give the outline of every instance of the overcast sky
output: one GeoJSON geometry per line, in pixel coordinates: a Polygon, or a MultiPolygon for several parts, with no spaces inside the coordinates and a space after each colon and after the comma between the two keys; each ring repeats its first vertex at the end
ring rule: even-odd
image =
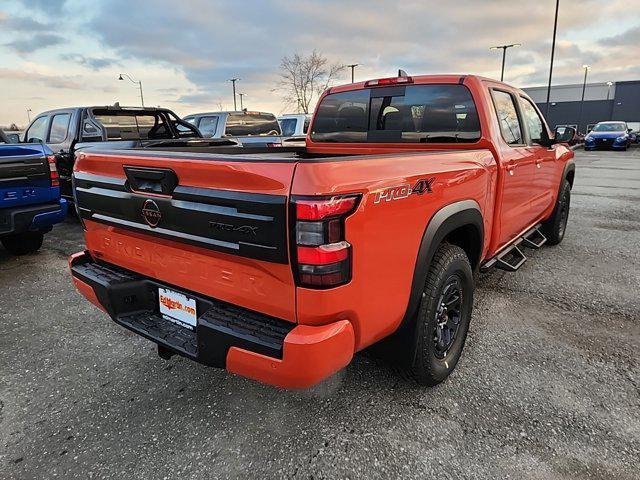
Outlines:
{"type": "MultiPolygon", "coordinates": [[[[501,52],[487,50],[492,44],[523,43],[522,47],[508,51],[505,81],[520,87],[547,84],[555,0],[484,1],[480,0],[437,1],[275,0],[154,0],[0,0],[0,124],[26,124],[28,107],[34,114],[47,109],[77,105],[140,104],[136,85],[116,79],[122,71],[143,82],[145,104],[171,108],[179,114],[233,107],[229,77],[241,77],[237,90],[246,94],[245,107],[281,113],[285,109],[278,94],[273,91],[277,83],[280,59],[295,52],[308,53],[315,48],[335,63],[360,63],[355,75],[359,79],[393,75],[400,66],[411,74],[450,73],[475,73],[499,79],[501,52]]],[[[640,80],[640,0],[561,0],[554,84],[582,82],[582,64],[591,64],[590,80],[597,81],[640,80]]],[[[350,79],[347,71],[338,83],[345,83],[350,79]]]]}

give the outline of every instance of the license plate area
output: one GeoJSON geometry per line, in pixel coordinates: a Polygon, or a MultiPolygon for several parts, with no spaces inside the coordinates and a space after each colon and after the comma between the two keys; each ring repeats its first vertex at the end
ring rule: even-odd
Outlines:
{"type": "Polygon", "coordinates": [[[197,324],[197,311],[196,300],[183,293],[166,288],[158,287],[158,301],[160,313],[165,320],[172,322],[187,329],[194,330],[197,324]]]}

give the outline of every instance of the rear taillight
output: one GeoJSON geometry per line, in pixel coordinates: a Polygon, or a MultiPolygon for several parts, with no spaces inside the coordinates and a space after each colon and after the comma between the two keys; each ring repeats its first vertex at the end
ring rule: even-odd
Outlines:
{"type": "Polygon", "coordinates": [[[58,186],[60,185],[59,180],[59,175],[57,169],[55,160],[55,156],[48,156],[47,158],[49,166],[51,185],[52,186],[58,186]]]}
{"type": "Polygon", "coordinates": [[[314,288],[328,288],[337,286],[347,283],[351,277],[351,246],[345,239],[345,225],[344,221],[357,207],[359,195],[349,196],[315,197],[292,197],[292,215],[295,220],[294,236],[293,267],[299,285],[314,288]]]}

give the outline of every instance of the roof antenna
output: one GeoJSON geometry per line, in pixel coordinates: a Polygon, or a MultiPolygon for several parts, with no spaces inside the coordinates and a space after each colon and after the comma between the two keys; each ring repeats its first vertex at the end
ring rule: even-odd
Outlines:
{"type": "Polygon", "coordinates": [[[398,77],[408,77],[407,73],[403,69],[399,69],[398,72],[398,77]]]}

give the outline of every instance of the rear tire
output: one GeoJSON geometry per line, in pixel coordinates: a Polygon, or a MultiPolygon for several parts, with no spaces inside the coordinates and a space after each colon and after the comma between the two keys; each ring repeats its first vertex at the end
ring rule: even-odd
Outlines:
{"type": "Polygon", "coordinates": [[[428,272],[420,305],[411,334],[409,353],[408,372],[418,384],[429,386],[437,385],[443,381],[453,372],[461,355],[465,342],[472,313],[474,284],[472,269],[465,251],[456,245],[442,244],[436,252],[428,272]]]}
{"type": "Polygon", "coordinates": [[[14,255],[23,255],[33,253],[39,250],[43,243],[44,235],[42,232],[24,232],[26,233],[16,234],[2,238],[1,241],[5,249],[14,255]]]}
{"type": "Polygon", "coordinates": [[[547,244],[552,245],[556,245],[562,242],[565,233],[569,215],[571,191],[571,186],[565,178],[558,196],[557,202],[551,217],[542,224],[542,231],[547,239],[547,244]]]}

